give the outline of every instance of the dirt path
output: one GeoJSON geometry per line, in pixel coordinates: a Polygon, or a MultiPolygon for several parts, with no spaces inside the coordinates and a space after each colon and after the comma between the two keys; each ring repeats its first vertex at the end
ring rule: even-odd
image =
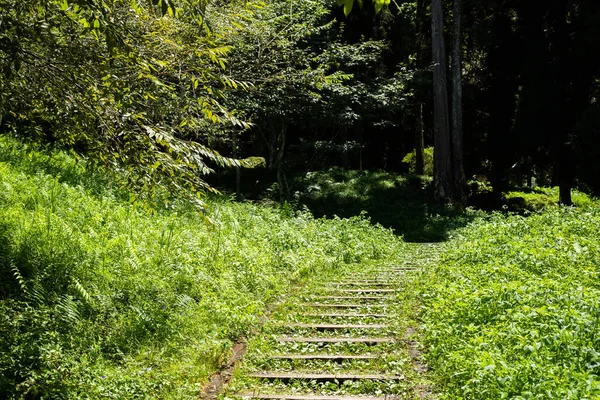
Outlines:
{"type": "Polygon", "coordinates": [[[420,272],[415,264],[400,267],[376,268],[350,273],[333,282],[322,282],[293,295],[276,309],[259,334],[249,340],[247,354],[222,395],[227,398],[289,400],[356,400],[433,398],[424,380],[426,367],[420,359],[411,322],[404,317],[407,307],[405,293],[411,280],[409,275],[420,272]]]}

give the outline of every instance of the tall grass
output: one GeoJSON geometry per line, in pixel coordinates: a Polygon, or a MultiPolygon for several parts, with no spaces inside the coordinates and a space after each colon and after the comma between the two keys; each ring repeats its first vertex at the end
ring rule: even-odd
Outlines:
{"type": "Polygon", "coordinates": [[[86,172],[85,165],[66,153],[34,150],[5,137],[0,137],[0,338],[0,393],[9,398],[184,398],[196,396],[205,380],[225,358],[230,344],[257,323],[266,305],[294,285],[357,262],[385,259],[387,263],[402,256],[403,243],[388,230],[359,217],[347,219],[314,219],[310,214],[213,199],[209,202],[212,224],[187,205],[175,202],[171,208],[156,209],[142,203],[129,203],[123,193],[110,189],[110,179],[86,172]]]}

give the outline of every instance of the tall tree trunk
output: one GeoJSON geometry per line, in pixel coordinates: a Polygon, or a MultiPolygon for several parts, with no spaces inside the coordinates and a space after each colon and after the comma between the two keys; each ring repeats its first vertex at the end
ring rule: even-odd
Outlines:
{"type": "Polygon", "coordinates": [[[466,187],[463,160],[463,118],[462,101],[463,97],[462,92],[462,0],[454,0],[453,11],[454,15],[453,34],[452,63],[452,132],[451,137],[452,141],[451,148],[452,170],[454,189],[454,199],[461,204],[465,204],[466,200],[465,185],[466,187]]]}
{"type": "Polygon", "coordinates": [[[276,148],[277,172],[277,180],[279,185],[280,197],[280,201],[282,202],[289,199],[289,189],[283,168],[283,161],[285,152],[286,138],[287,128],[287,124],[283,124],[281,128],[280,135],[278,135],[277,147],[276,148]]]}
{"type": "Polygon", "coordinates": [[[443,34],[443,13],[441,0],[432,0],[431,12],[432,14],[432,50],[434,66],[433,75],[434,117],[434,195],[438,200],[443,201],[451,200],[453,197],[453,186],[450,139],[447,87],[446,60],[445,48],[443,34]]]}
{"type": "Polygon", "coordinates": [[[425,175],[424,154],[424,136],[423,113],[423,102],[416,103],[416,112],[417,116],[415,140],[415,152],[416,156],[415,161],[415,173],[418,175],[425,175]]]}
{"type": "MultiPolygon", "coordinates": [[[[424,90],[421,83],[415,90],[415,111],[416,121],[414,143],[415,141],[415,173],[418,175],[425,175],[424,156],[424,127],[423,114],[424,90]]],[[[425,28],[426,8],[426,0],[417,0],[416,29],[416,43],[417,47],[416,54],[416,66],[419,71],[425,70],[426,34],[425,28]]]]}
{"type": "Polygon", "coordinates": [[[514,53],[519,54],[520,39],[514,32],[514,23],[511,16],[503,12],[498,7],[490,21],[491,26],[489,41],[489,48],[486,65],[488,71],[489,87],[484,100],[489,103],[488,107],[489,112],[487,140],[487,157],[491,166],[488,177],[493,188],[490,204],[492,208],[500,208],[503,200],[503,194],[509,190],[509,178],[511,167],[516,162],[516,143],[513,123],[515,115],[517,95],[519,84],[519,65],[514,62],[514,53]]]}
{"type": "MultiPolygon", "coordinates": [[[[238,201],[242,199],[241,192],[241,169],[238,165],[235,169],[236,171],[236,200],[239,200],[238,201]]],[[[233,158],[237,159],[239,155],[238,152],[238,133],[234,131],[232,139],[233,154],[233,158]]]]}

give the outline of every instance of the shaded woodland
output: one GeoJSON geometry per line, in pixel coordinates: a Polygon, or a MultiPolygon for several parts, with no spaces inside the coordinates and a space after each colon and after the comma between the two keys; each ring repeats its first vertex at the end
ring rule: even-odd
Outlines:
{"type": "MultiPolygon", "coordinates": [[[[93,0],[20,2],[4,0],[0,22],[0,132],[74,150],[100,167],[125,171],[123,184],[142,193],[160,183],[172,185],[173,190],[193,192],[212,190],[201,177],[219,166],[240,167],[265,165],[265,169],[244,172],[237,178],[247,198],[259,197],[274,182],[278,199],[291,199],[295,190],[291,182],[298,174],[337,166],[347,169],[409,172],[403,157],[417,148],[415,173],[423,174],[422,149],[436,144],[436,171],[461,169],[473,188],[483,181],[490,184],[494,194],[472,201],[480,206],[499,208],[502,194],[513,186],[560,185],[562,202],[569,205],[572,186],[597,194],[600,188],[596,153],[600,114],[597,104],[600,67],[590,59],[600,48],[600,7],[594,0],[554,0],[541,3],[510,1],[467,1],[444,2],[404,1],[388,6],[381,2],[359,2],[352,8],[325,1],[215,2],[191,1],[150,4],[116,0],[110,5],[93,0]],[[437,158],[459,154],[444,168],[437,158]],[[435,132],[440,125],[445,142],[435,132]],[[434,94],[434,75],[439,76],[434,94]]],[[[466,186],[458,172],[454,194],[438,196],[444,201],[464,202],[466,186]]],[[[212,184],[235,186],[236,178],[208,178],[212,184]]]]}

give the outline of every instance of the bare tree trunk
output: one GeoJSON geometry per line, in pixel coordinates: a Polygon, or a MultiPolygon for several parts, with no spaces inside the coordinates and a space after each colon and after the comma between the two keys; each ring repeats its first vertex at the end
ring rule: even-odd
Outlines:
{"type": "Polygon", "coordinates": [[[572,181],[568,178],[561,178],[559,186],[559,203],[566,206],[572,206],[573,204],[571,195],[572,181]]]}
{"type": "Polygon", "coordinates": [[[424,156],[424,136],[423,113],[423,103],[419,102],[417,105],[417,121],[416,125],[415,146],[415,173],[418,175],[425,175],[424,156]]]}
{"type": "Polygon", "coordinates": [[[287,125],[283,124],[281,128],[281,132],[278,136],[276,151],[276,160],[277,180],[279,185],[280,197],[280,201],[289,200],[289,189],[283,168],[283,160],[285,152],[287,125]]]}
{"type": "Polygon", "coordinates": [[[454,190],[453,196],[456,201],[461,204],[466,204],[465,181],[465,177],[463,163],[463,122],[462,101],[463,97],[462,92],[462,0],[454,0],[453,11],[454,15],[452,61],[452,134],[451,136],[452,142],[451,146],[452,150],[451,155],[454,190]]]}
{"type": "Polygon", "coordinates": [[[438,200],[443,201],[451,200],[453,197],[453,187],[451,153],[449,125],[449,119],[447,89],[446,58],[443,34],[443,13],[441,0],[432,0],[432,49],[434,66],[433,77],[434,112],[434,195],[438,200]]]}
{"type": "MultiPolygon", "coordinates": [[[[236,167],[236,200],[241,200],[241,169],[238,165],[238,167],[236,167]]],[[[238,133],[234,131],[232,140],[233,152],[233,158],[238,158],[238,133]]]]}
{"type": "MultiPolygon", "coordinates": [[[[415,173],[418,175],[424,175],[425,171],[424,160],[424,133],[423,110],[423,101],[424,95],[422,87],[418,87],[415,94],[416,101],[415,108],[416,119],[415,134],[415,173]]],[[[425,48],[426,44],[425,31],[426,0],[417,0],[416,30],[417,40],[416,65],[419,70],[424,69],[425,59],[425,48]]]]}

